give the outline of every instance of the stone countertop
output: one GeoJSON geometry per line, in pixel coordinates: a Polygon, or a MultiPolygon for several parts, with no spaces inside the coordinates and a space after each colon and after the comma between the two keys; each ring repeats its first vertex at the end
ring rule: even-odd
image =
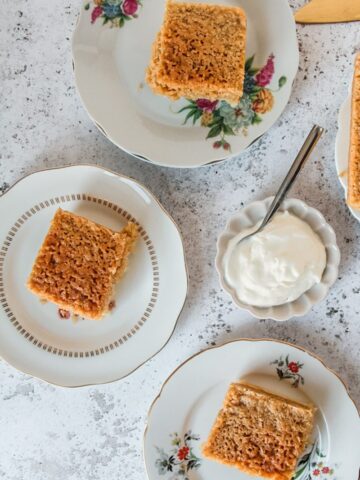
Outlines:
{"type": "Polygon", "coordinates": [[[337,126],[337,112],[346,95],[351,76],[353,54],[360,46],[359,24],[297,26],[300,49],[300,66],[289,105],[276,125],[245,153],[224,163],[192,170],[160,168],[134,159],[111,144],[93,125],[83,108],[75,89],[71,61],[71,39],[80,3],[67,0],[48,2],[40,0],[3,0],[0,21],[1,66],[0,113],[1,146],[0,155],[0,187],[2,191],[26,174],[41,169],[76,163],[95,163],[133,177],[148,186],[178,223],[184,237],[190,277],[188,301],[171,340],[159,354],[126,379],[107,385],[77,389],[57,388],[19,372],[0,360],[0,478],[8,480],[75,480],[120,479],[143,480],[145,476],[142,458],[142,439],[147,411],[163,382],[178,364],[199,350],[238,337],[268,337],[289,341],[304,347],[318,355],[343,378],[360,407],[359,373],[360,369],[360,250],[359,243],[360,225],[351,215],[345,204],[343,191],[337,178],[334,160],[334,145],[337,126]],[[326,128],[326,133],[293,190],[293,195],[320,209],[335,230],[342,256],[338,280],[325,301],[316,307],[305,317],[280,324],[270,320],[257,320],[235,308],[226,294],[221,291],[213,263],[216,239],[229,217],[246,203],[273,194],[309,129],[315,121],[326,128]]]}

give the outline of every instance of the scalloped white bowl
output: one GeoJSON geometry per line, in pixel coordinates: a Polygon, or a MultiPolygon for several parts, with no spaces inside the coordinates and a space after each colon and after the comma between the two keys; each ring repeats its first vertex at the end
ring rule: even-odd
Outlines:
{"type": "Polygon", "coordinates": [[[319,237],[325,246],[327,260],[325,269],[320,283],[315,285],[295,300],[281,305],[270,307],[258,307],[247,304],[241,301],[234,290],[227,282],[225,277],[224,256],[231,239],[242,231],[252,227],[265,216],[273,197],[269,197],[261,201],[256,201],[243,208],[229,220],[224,231],[220,234],[217,244],[217,252],[215,264],[219,275],[221,285],[225,291],[229,293],[237,306],[248,311],[257,318],[268,318],[279,321],[284,321],[296,316],[302,316],[309,312],[311,307],[324,299],[337,278],[340,259],[340,252],[337,245],[335,232],[320,212],[300,200],[292,198],[284,201],[279,211],[288,211],[307,223],[319,237]]]}

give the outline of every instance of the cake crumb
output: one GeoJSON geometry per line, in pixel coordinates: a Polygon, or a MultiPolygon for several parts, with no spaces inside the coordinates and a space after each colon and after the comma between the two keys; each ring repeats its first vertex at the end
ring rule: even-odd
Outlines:
{"type": "Polygon", "coordinates": [[[70,311],[60,308],[58,310],[59,317],[62,319],[69,319],[71,314],[70,315],[70,311]]]}

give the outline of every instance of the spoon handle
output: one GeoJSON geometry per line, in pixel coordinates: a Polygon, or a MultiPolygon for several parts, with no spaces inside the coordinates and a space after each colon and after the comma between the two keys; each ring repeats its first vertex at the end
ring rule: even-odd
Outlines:
{"type": "Polygon", "coordinates": [[[300,171],[323,133],[323,128],[317,125],[314,125],[311,130],[293,163],[289,170],[276,195],[267,212],[259,229],[260,231],[269,222],[274,215],[276,213],[291,187],[300,171]]]}

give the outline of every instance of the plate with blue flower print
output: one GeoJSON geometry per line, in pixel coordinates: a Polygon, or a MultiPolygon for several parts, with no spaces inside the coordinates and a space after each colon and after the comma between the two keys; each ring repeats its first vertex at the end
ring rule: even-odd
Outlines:
{"type": "MultiPolygon", "coordinates": [[[[76,84],[81,98],[88,113],[100,130],[115,144],[124,150],[140,158],[161,165],[176,167],[194,167],[219,161],[241,152],[267,131],[280,116],[289,99],[294,78],[298,68],[298,49],[294,19],[287,0],[223,0],[222,4],[241,6],[247,14],[247,38],[244,95],[235,107],[223,101],[211,101],[205,98],[190,100],[183,98],[176,101],[154,94],[145,82],[145,71],[150,61],[152,44],[161,26],[164,14],[165,0],[85,0],[81,7],[80,17],[73,37],[72,49],[76,84]]],[[[205,0],[215,4],[217,0],[205,0]]]]}
{"type": "MultiPolygon", "coordinates": [[[[149,480],[244,480],[253,478],[237,469],[204,458],[202,448],[221,406],[230,383],[240,380],[259,386],[275,394],[284,396],[293,400],[315,405],[317,409],[312,437],[298,460],[292,480],[358,480],[360,453],[359,441],[360,427],[359,413],[344,384],[334,371],[328,369],[321,360],[303,349],[287,343],[268,339],[239,339],[218,347],[211,348],[193,356],[176,369],[165,382],[160,393],[151,406],[144,438],[144,457],[149,480]]],[[[278,479],[286,477],[279,472],[278,479]]]]}

